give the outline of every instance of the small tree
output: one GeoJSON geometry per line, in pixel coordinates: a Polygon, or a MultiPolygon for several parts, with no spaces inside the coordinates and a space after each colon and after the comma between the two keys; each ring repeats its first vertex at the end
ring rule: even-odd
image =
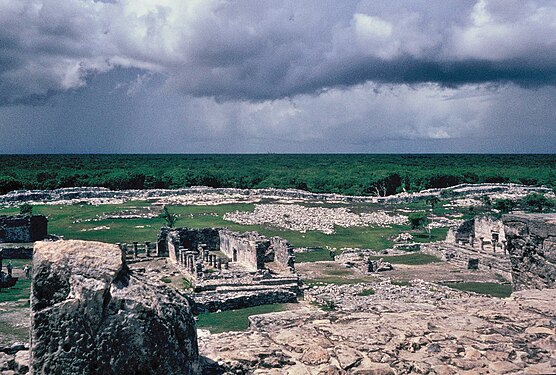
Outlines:
{"type": "Polygon", "coordinates": [[[440,199],[436,196],[432,196],[425,201],[429,204],[430,204],[432,211],[440,201],[440,199]]]}
{"type": "Polygon", "coordinates": [[[538,212],[542,212],[544,209],[552,207],[555,203],[553,201],[547,198],[542,194],[538,193],[531,193],[523,198],[523,202],[526,208],[531,211],[538,212]]]}
{"type": "Polygon", "coordinates": [[[418,229],[423,227],[427,224],[428,220],[426,213],[422,212],[416,212],[411,214],[410,214],[408,218],[410,223],[411,229],[418,229]]]}
{"type": "Polygon", "coordinates": [[[27,215],[32,216],[33,206],[27,203],[24,204],[23,204],[19,207],[21,216],[22,215],[27,215]]]}
{"type": "Polygon", "coordinates": [[[165,220],[166,224],[167,227],[172,228],[173,228],[175,224],[178,219],[178,215],[169,212],[168,207],[164,206],[163,210],[159,215],[159,217],[165,220]]]}
{"type": "Polygon", "coordinates": [[[513,210],[516,206],[516,202],[510,199],[498,199],[493,203],[493,208],[494,208],[498,210],[502,213],[507,213],[513,210]]]}

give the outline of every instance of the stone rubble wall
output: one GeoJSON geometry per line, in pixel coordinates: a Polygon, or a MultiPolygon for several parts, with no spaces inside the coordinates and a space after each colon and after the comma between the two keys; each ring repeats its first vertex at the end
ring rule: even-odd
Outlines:
{"type": "Polygon", "coordinates": [[[512,268],[513,290],[553,288],[556,286],[556,214],[513,214],[511,215],[504,215],[502,219],[504,224],[512,268]]]}
{"type": "Polygon", "coordinates": [[[347,196],[336,194],[321,194],[292,189],[246,189],[224,188],[195,187],[180,189],[159,189],[125,190],[114,191],[100,187],[84,187],[64,188],[52,190],[23,190],[13,191],[0,196],[0,205],[18,205],[22,202],[57,204],[71,204],[80,202],[101,203],[107,203],[124,202],[128,200],[154,200],[171,201],[170,198],[177,198],[176,203],[181,197],[185,198],[184,202],[202,204],[208,201],[229,203],[244,201],[259,201],[265,199],[292,199],[331,202],[359,202],[395,204],[426,200],[432,197],[438,197],[444,192],[449,191],[451,196],[479,196],[487,194],[512,194],[523,196],[532,192],[537,192],[543,194],[553,194],[549,188],[543,187],[537,187],[515,184],[461,184],[445,189],[430,189],[415,193],[402,193],[386,197],[364,196],[347,196]]]}
{"type": "Polygon", "coordinates": [[[45,216],[39,215],[30,216],[22,215],[16,216],[0,216],[0,242],[15,243],[27,243],[41,240],[47,237],[47,220],[45,216]]]}
{"type": "Polygon", "coordinates": [[[219,292],[211,293],[204,293],[195,297],[195,307],[199,313],[232,310],[263,305],[283,303],[297,303],[297,294],[289,290],[278,288],[264,290],[248,292],[249,291],[229,293],[223,296],[219,292]]]}

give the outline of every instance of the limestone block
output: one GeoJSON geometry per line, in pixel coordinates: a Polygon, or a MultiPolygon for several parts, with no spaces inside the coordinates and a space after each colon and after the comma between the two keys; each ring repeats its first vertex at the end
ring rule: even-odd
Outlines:
{"type": "Polygon", "coordinates": [[[34,249],[31,307],[31,373],[37,374],[198,374],[198,352],[195,328],[188,298],[167,287],[153,284],[133,274],[122,261],[118,246],[97,242],[73,241],[38,242],[34,249]]]}

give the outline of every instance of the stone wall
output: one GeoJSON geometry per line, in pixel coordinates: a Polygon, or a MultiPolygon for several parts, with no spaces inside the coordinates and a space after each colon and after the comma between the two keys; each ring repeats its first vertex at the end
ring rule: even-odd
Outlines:
{"type": "Polygon", "coordinates": [[[482,236],[484,240],[492,243],[492,233],[498,233],[499,238],[497,242],[499,243],[506,240],[506,237],[504,231],[504,226],[502,220],[489,217],[476,217],[474,224],[475,237],[478,241],[482,236]]]}
{"type": "Polygon", "coordinates": [[[220,244],[220,251],[221,251],[234,262],[238,262],[242,264],[246,267],[255,270],[264,268],[265,256],[270,245],[270,241],[265,237],[255,232],[247,232],[242,234],[226,230],[219,230],[220,244]]]}
{"type": "Polygon", "coordinates": [[[232,293],[222,298],[217,299],[198,297],[195,298],[195,307],[199,313],[232,310],[263,305],[283,303],[297,303],[297,294],[291,291],[277,288],[276,289],[263,291],[256,293],[232,293]]]}
{"type": "Polygon", "coordinates": [[[20,215],[18,216],[0,216],[0,242],[18,243],[22,243],[38,241],[47,237],[47,221],[46,217],[39,215],[32,216],[20,215]]]}
{"type": "Polygon", "coordinates": [[[219,250],[220,245],[219,230],[214,228],[190,229],[192,228],[161,228],[157,241],[157,252],[159,256],[169,256],[173,261],[177,261],[178,251],[180,247],[191,250],[197,250],[200,244],[206,244],[209,250],[219,250]]]}
{"type": "Polygon", "coordinates": [[[31,247],[20,246],[16,247],[11,247],[5,248],[1,246],[0,245],[0,249],[2,252],[2,257],[5,259],[32,259],[33,252],[33,248],[31,247]]]}
{"type": "Polygon", "coordinates": [[[173,289],[130,271],[122,258],[121,251],[117,246],[98,242],[72,241],[38,242],[34,250],[31,302],[31,374],[105,374],[109,375],[166,374],[172,375],[200,373],[196,332],[189,299],[173,289]]]}
{"type": "Polygon", "coordinates": [[[285,269],[294,271],[295,267],[295,257],[293,247],[288,241],[282,238],[278,237],[272,237],[270,240],[270,247],[274,256],[274,262],[285,269]]]}
{"type": "Polygon", "coordinates": [[[462,242],[466,243],[470,241],[470,236],[474,234],[474,220],[467,220],[460,225],[456,228],[450,228],[446,238],[446,242],[453,243],[458,243],[462,242]]]}
{"type": "Polygon", "coordinates": [[[481,237],[485,243],[493,243],[493,233],[497,233],[498,235],[497,243],[500,244],[507,239],[504,232],[504,227],[502,220],[486,216],[476,216],[474,219],[465,221],[462,224],[455,228],[450,228],[446,238],[446,242],[453,243],[469,243],[472,237],[475,243],[480,243],[481,237]]]}
{"type": "Polygon", "coordinates": [[[504,215],[502,220],[504,225],[512,269],[513,290],[554,288],[556,284],[556,214],[514,214],[512,215],[504,215]]]}

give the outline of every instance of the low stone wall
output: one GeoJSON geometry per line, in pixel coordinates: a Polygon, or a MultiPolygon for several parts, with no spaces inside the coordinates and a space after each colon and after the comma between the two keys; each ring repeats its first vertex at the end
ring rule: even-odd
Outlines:
{"type": "Polygon", "coordinates": [[[254,292],[248,293],[232,293],[228,296],[211,299],[208,295],[195,297],[195,307],[198,313],[211,312],[240,309],[243,308],[264,305],[282,303],[293,303],[297,302],[297,295],[293,292],[285,290],[275,289],[277,290],[269,290],[253,293],[254,292]]]}
{"type": "Polygon", "coordinates": [[[33,248],[24,246],[18,247],[9,247],[5,248],[0,245],[0,248],[2,252],[2,257],[5,259],[32,259],[33,253],[33,248]]]}
{"type": "Polygon", "coordinates": [[[515,214],[513,215],[504,215],[503,219],[512,269],[513,290],[553,288],[556,286],[556,214],[515,214]]]}

